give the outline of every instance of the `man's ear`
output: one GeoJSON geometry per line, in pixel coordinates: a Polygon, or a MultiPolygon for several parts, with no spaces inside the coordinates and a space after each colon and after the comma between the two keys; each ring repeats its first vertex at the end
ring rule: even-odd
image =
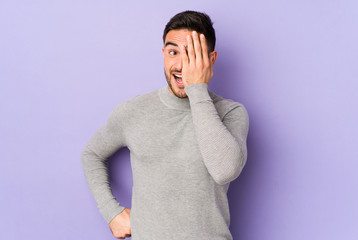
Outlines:
{"type": "Polygon", "coordinates": [[[211,51],[213,52],[209,53],[209,59],[212,65],[214,65],[215,61],[216,63],[217,55],[217,51],[211,51]]]}

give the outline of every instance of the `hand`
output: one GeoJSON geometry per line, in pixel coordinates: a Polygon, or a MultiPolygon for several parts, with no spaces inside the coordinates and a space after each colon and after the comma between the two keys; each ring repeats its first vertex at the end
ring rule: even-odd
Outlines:
{"type": "Polygon", "coordinates": [[[192,31],[192,36],[188,35],[187,38],[187,52],[184,46],[180,48],[182,59],[183,64],[182,71],[182,76],[183,82],[185,87],[194,84],[200,83],[204,83],[208,84],[213,76],[213,65],[216,59],[217,55],[216,51],[211,52],[209,57],[208,49],[205,37],[202,33],[199,38],[197,31],[192,31]]]}
{"type": "Polygon", "coordinates": [[[131,209],[125,208],[124,210],[113,219],[112,220],[109,224],[109,226],[115,238],[120,239],[124,239],[131,236],[130,217],[130,213],[131,209]]]}

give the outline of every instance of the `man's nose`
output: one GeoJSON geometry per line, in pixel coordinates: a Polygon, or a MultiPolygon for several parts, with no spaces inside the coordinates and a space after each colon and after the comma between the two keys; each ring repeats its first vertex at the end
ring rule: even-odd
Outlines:
{"type": "Polygon", "coordinates": [[[175,64],[175,68],[180,71],[181,71],[182,67],[182,59],[180,58],[178,58],[175,64]]]}

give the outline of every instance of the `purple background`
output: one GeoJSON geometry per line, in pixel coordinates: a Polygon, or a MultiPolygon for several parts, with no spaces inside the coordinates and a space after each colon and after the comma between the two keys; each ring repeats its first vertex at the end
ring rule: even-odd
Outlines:
{"type": "MultiPolygon", "coordinates": [[[[190,9],[207,12],[212,18],[217,32],[218,61],[215,66],[215,75],[209,87],[216,93],[243,103],[250,113],[249,152],[248,162],[241,176],[231,184],[229,194],[231,213],[231,229],[235,239],[250,240],[357,239],[358,233],[358,150],[357,104],[358,100],[358,2],[333,0],[211,1],[112,1],[65,0],[59,1],[41,0],[27,1],[0,1],[0,132],[1,136],[0,187],[0,239],[113,239],[105,221],[99,213],[84,179],[79,158],[82,148],[97,128],[103,124],[116,104],[135,95],[150,91],[165,85],[162,60],[162,31],[169,18],[179,11],[190,9]]],[[[110,160],[113,191],[123,205],[130,207],[131,189],[132,184],[128,150],[123,149],[110,160]]]]}

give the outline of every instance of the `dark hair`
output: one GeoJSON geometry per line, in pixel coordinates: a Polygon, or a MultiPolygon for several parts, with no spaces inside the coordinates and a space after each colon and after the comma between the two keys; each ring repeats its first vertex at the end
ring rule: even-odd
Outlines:
{"type": "Polygon", "coordinates": [[[208,49],[211,53],[215,48],[215,41],[216,43],[215,31],[213,27],[213,23],[208,15],[204,13],[193,11],[186,11],[179,13],[172,17],[165,27],[163,35],[163,42],[165,42],[166,34],[171,30],[187,29],[193,31],[204,34],[208,45],[208,49]]]}

